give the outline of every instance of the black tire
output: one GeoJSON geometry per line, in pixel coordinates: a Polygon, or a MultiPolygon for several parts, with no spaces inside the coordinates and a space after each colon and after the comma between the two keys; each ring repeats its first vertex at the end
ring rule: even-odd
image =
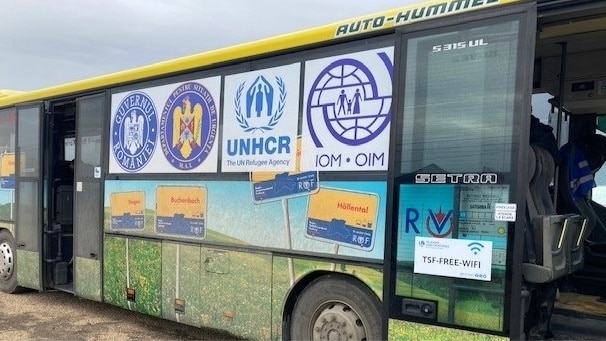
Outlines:
{"type": "Polygon", "coordinates": [[[7,230],[0,230],[0,291],[7,293],[13,293],[17,291],[17,281],[15,257],[16,247],[15,241],[11,233],[7,230]]]}
{"type": "Polygon", "coordinates": [[[318,278],[308,285],[298,298],[293,309],[290,331],[290,339],[294,341],[305,340],[381,340],[381,333],[380,302],[374,293],[361,283],[356,280],[340,275],[329,275],[318,278]]]}

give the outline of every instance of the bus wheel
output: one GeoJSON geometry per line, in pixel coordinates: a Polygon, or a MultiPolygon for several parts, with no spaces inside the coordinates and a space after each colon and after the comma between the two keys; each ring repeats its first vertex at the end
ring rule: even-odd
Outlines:
{"type": "Polygon", "coordinates": [[[330,275],[316,279],[301,293],[296,302],[293,311],[290,332],[290,340],[379,340],[381,336],[380,304],[374,293],[357,281],[350,280],[346,277],[330,275]]]}
{"type": "Polygon", "coordinates": [[[15,272],[15,242],[10,232],[6,230],[0,230],[0,291],[7,293],[12,293],[16,291],[17,287],[17,280],[15,272]]]}

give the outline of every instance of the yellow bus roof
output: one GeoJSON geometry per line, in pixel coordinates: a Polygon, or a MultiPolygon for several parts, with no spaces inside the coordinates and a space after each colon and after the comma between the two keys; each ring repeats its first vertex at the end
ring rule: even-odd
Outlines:
{"type": "Polygon", "coordinates": [[[9,96],[11,96],[22,93],[24,92],[20,91],[6,89],[2,89],[4,90],[0,90],[0,98],[3,98],[9,96]]]}
{"type": "Polygon", "coordinates": [[[379,31],[416,22],[494,6],[508,4],[528,0],[432,0],[342,21],[310,29],[201,53],[91,78],[28,92],[16,93],[10,96],[0,97],[0,108],[18,104],[56,98],[98,90],[114,86],[186,71],[200,69],[220,63],[240,60],[244,58],[269,54],[355,35],[379,31]]]}

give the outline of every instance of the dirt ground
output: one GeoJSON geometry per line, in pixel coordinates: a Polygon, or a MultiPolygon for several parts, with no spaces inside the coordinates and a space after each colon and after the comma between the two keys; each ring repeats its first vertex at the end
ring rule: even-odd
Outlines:
{"type": "Polygon", "coordinates": [[[0,293],[0,340],[110,340],[114,341],[127,340],[237,340],[233,336],[213,330],[196,328],[126,310],[106,304],[81,299],[67,293],[59,292],[51,292],[41,293],[31,291],[12,295],[0,293]]]}

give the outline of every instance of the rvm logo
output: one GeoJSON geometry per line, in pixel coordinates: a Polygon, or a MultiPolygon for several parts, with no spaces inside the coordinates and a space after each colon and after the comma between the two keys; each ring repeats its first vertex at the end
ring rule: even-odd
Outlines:
{"type": "MultiPolygon", "coordinates": [[[[437,212],[431,209],[427,209],[427,217],[425,220],[425,228],[430,235],[437,238],[443,238],[449,236],[452,232],[453,223],[452,225],[453,209],[444,212],[441,207],[437,212]]],[[[421,215],[418,209],[412,208],[407,208],[405,218],[405,232],[410,234],[412,229],[417,234],[421,234],[418,223],[421,219],[421,215]]]]}

